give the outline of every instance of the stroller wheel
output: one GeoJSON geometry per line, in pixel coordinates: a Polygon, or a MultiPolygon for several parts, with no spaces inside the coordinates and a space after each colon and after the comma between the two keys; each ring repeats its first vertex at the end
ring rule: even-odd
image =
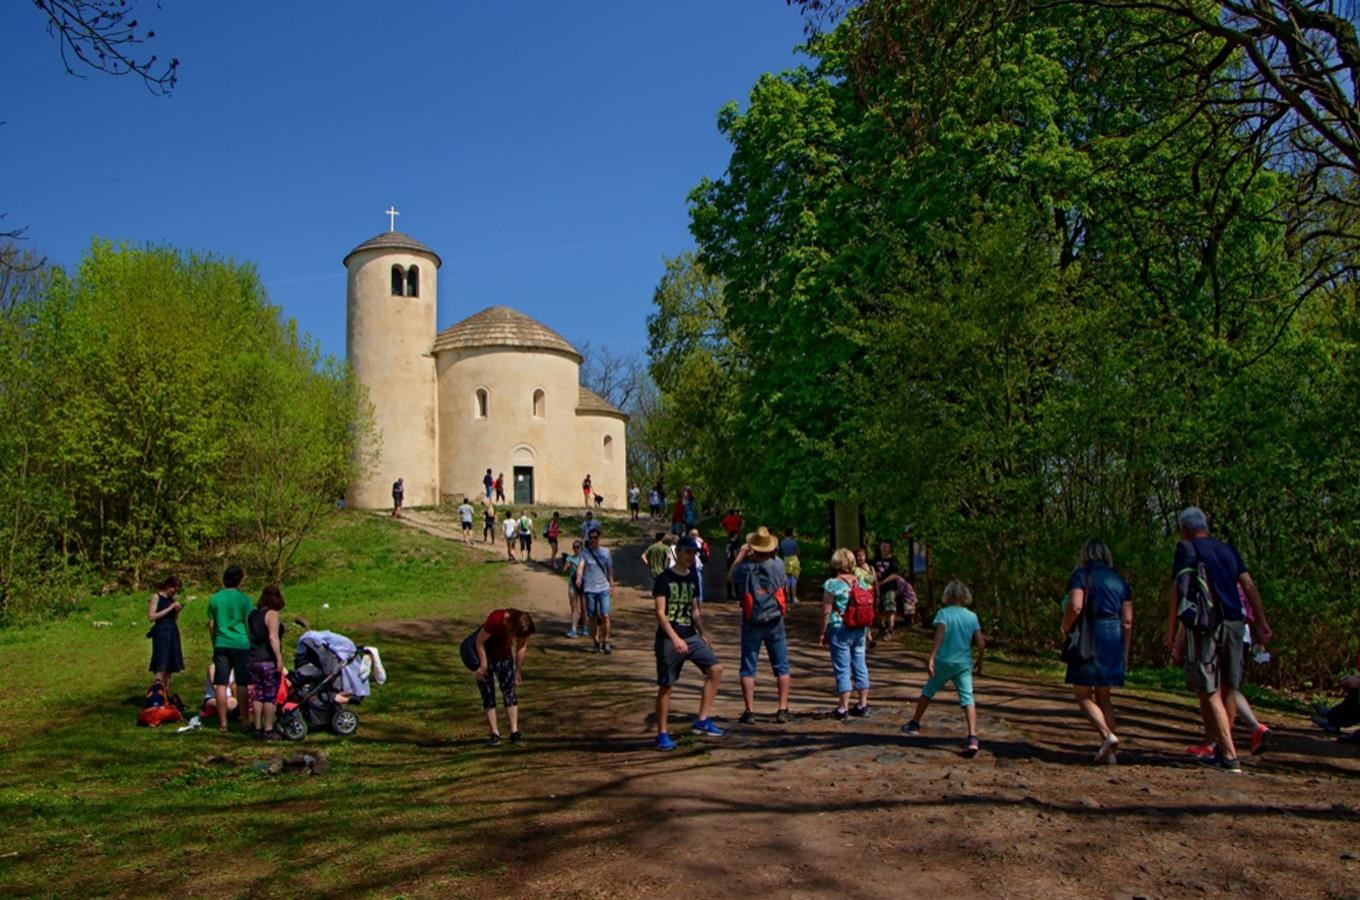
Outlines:
{"type": "Polygon", "coordinates": [[[307,735],[308,729],[305,719],[295,711],[281,718],[278,723],[279,730],[288,741],[302,741],[307,735]]]}
{"type": "Polygon", "coordinates": [[[341,708],[335,712],[331,721],[331,727],[334,734],[345,736],[353,734],[357,729],[359,722],[357,715],[350,710],[341,708]]]}

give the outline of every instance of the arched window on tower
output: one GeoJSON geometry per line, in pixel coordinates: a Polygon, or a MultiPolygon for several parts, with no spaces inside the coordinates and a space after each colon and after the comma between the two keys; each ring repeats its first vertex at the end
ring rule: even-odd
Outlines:
{"type": "Polygon", "coordinates": [[[391,269],[391,294],[394,296],[402,296],[404,292],[404,274],[401,266],[394,264],[391,269]]]}
{"type": "Polygon", "coordinates": [[[534,417],[540,419],[544,418],[545,406],[545,392],[541,389],[536,389],[533,394],[532,407],[534,417]]]}
{"type": "Polygon", "coordinates": [[[613,461],[614,456],[613,443],[613,439],[611,435],[606,435],[603,440],[603,457],[605,461],[613,461]]]}
{"type": "Polygon", "coordinates": [[[484,419],[488,417],[489,401],[489,396],[488,391],[484,388],[478,388],[475,393],[475,406],[474,413],[476,418],[484,419]]]}
{"type": "Polygon", "coordinates": [[[406,296],[411,297],[419,297],[419,270],[417,266],[411,265],[406,273],[406,296]]]}

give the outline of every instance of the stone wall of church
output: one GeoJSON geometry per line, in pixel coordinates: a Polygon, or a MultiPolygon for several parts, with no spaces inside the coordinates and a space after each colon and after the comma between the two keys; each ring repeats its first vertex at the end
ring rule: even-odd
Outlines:
{"type": "MultiPolygon", "coordinates": [[[[596,464],[590,450],[603,442],[604,429],[612,427],[618,433],[612,436],[616,458],[623,455],[622,420],[577,416],[579,365],[573,357],[551,351],[507,348],[441,351],[436,358],[438,386],[439,479],[444,499],[476,498],[482,494],[482,479],[487,467],[505,476],[507,501],[515,502],[514,480],[516,466],[532,469],[534,507],[544,510],[577,506],[581,503],[580,481],[588,471],[600,484],[601,472],[609,471],[603,460],[596,464]],[[484,415],[478,391],[486,393],[484,415]],[[536,405],[536,392],[543,392],[536,405]]],[[[611,508],[626,506],[626,498],[606,495],[611,508]]],[[[606,474],[607,483],[622,482],[622,473],[615,479],[606,474]]]]}
{"type": "Polygon", "coordinates": [[[436,331],[437,278],[435,261],[422,254],[386,249],[361,251],[350,257],[347,267],[347,358],[358,381],[366,387],[374,411],[378,457],[368,476],[352,484],[347,494],[349,504],[365,509],[391,506],[390,486],[399,477],[404,479],[406,505],[433,505],[439,498],[435,362],[429,355],[436,331]],[[393,296],[391,289],[391,266],[420,267],[419,297],[393,296]]]}
{"type": "MultiPolygon", "coordinates": [[[[582,498],[580,483],[586,473],[591,475],[595,493],[604,498],[606,509],[625,509],[627,485],[625,420],[618,417],[599,414],[577,415],[575,451],[576,484],[573,499],[578,505],[582,498]]],[[[641,502],[645,503],[645,494],[641,502]]]]}

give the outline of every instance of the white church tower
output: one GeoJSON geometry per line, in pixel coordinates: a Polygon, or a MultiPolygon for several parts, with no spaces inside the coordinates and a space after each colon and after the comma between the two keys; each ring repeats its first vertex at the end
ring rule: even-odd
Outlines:
{"type": "Polygon", "coordinates": [[[438,255],[422,243],[394,229],[396,210],[391,208],[392,228],[356,246],[343,260],[347,273],[347,359],[357,379],[367,390],[373,409],[378,453],[369,474],[349,487],[348,502],[363,509],[390,506],[392,482],[404,478],[406,506],[433,505],[439,503],[438,427],[435,361],[431,353],[436,333],[438,255]]]}

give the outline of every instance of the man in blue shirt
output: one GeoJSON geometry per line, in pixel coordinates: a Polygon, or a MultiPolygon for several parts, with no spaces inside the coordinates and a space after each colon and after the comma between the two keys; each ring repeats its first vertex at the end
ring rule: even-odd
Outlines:
{"type": "Polygon", "coordinates": [[[1217,754],[1203,760],[1233,773],[1242,771],[1231,733],[1237,710],[1236,694],[1242,679],[1246,620],[1250,612],[1255,640],[1265,645],[1273,636],[1257,588],[1235,546],[1211,537],[1205,512],[1196,507],[1188,507],[1177,517],[1182,540],[1176,548],[1173,566],[1166,643],[1178,662],[1183,656],[1188,686],[1197,693],[1206,733],[1217,746],[1217,754]],[[1198,566],[1203,564],[1221,622],[1213,631],[1199,632],[1186,630],[1177,617],[1180,597],[1176,582],[1178,573],[1198,566]],[[1243,606],[1238,591],[1239,584],[1250,604],[1250,611],[1243,606]]]}

